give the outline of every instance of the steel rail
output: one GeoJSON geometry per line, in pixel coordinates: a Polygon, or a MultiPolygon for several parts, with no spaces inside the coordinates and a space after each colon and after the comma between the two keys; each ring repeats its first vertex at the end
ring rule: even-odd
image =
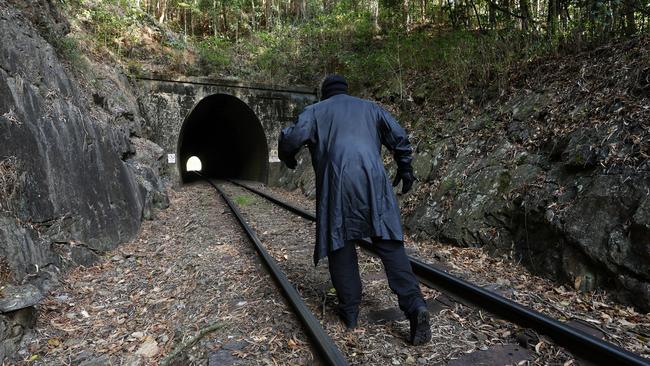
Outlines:
{"type": "MultiPolygon", "coordinates": [[[[506,298],[454,276],[419,259],[408,256],[414,272],[421,282],[428,286],[441,289],[521,326],[533,329],[552,338],[558,344],[565,347],[581,357],[600,365],[613,365],[650,366],[650,360],[613,344],[600,339],[506,298]]],[[[283,201],[269,194],[237,181],[228,180],[232,183],[259,195],[280,206],[310,221],[315,221],[316,217],[313,213],[283,201]]],[[[366,250],[373,252],[371,244],[360,242],[360,246],[366,250]]]]}
{"type": "Polygon", "coordinates": [[[262,260],[269,270],[272,276],[293,308],[296,314],[304,326],[315,347],[322,358],[328,365],[341,366],[345,366],[349,365],[347,361],[339,349],[322,327],[320,323],[312,313],[302,299],[300,295],[287,278],[271,255],[266,250],[255,232],[246,221],[237,207],[222,189],[213,182],[199,174],[204,179],[213,187],[216,189],[233,213],[251,241],[262,260]]]}

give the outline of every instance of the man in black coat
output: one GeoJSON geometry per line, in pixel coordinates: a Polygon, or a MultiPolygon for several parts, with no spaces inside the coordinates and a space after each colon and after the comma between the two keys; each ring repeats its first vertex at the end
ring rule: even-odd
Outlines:
{"type": "Polygon", "coordinates": [[[386,146],[392,153],[398,168],[393,187],[402,182],[402,193],[406,193],[411,187],[415,179],[411,165],[412,151],[406,132],[389,113],[375,103],[347,95],[348,84],[342,76],[332,75],[323,80],[321,90],[322,94],[321,101],[305,108],[294,125],[283,130],[281,134],[278,148],[279,158],[292,170],[297,164],[295,157],[303,145],[308,145],[316,178],[317,216],[317,236],[314,258],[315,265],[323,257],[328,257],[330,275],[339,300],[339,313],[348,328],[356,327],[361,297],[361,287],[355,241],[369,239],[384,265],[390,288],[397,294],[400,308],[410,321],[411,330],[410,341],[415,345],[422,344],[430,340],[429,314],[404,249],[399,209],[395,195],[386,173],[381,154],[382,145],[386,146]]]}

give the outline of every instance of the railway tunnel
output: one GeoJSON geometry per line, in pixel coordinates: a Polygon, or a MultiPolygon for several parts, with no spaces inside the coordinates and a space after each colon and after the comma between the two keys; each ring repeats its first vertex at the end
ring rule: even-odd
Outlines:
{"type": "Polygon", "coordinates": [[[266,182],[268,170],[268,151],[267,142],[264,130],[260,121],[253,110],[244,102],[237,97],[227,94],[214,94],[200,100],[187,116],[180,130],[177,148],[178,168],[182,183],[188,183],[198,179],[197,175],[192,172],[192,165],[200,161],[200,170],[203,175],[210,178],[223,179],[227,178],[266,182]]]}

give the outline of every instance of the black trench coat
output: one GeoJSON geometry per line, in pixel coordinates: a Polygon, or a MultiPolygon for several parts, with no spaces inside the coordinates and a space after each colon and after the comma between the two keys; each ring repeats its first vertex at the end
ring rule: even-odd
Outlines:
{"type": "Polygon", "coordinates": [[[343,247],[346,241],[360,239],[377,238],[402,241],[403,237],[398,204],[382,160],[381,149],[382,144],[392,152],[398,167],[409,168],[412,158],[412,149],[405,131],[389,113],[375,103],[345,94],[339,94],[308,107],[302,112],[294,125],[283,130],[280,137],[278,151],[281,161],[292,161],[303,145],[309,146],[316,178],[317,218],[317,235],[314,253],[314,264],[333,251],[343,247]]]}

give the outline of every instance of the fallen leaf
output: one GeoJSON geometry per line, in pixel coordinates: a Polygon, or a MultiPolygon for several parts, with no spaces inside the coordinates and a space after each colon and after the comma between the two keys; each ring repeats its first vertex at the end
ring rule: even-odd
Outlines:
{"type": "Polygon", "coordinates": [[[159,350],[157,342],[153,339],[147,339],[140,347],[136,352],[137,355],[141,355],[150,358],[155,356],[158,354],[159,350]]]}
{"type": "Polygon", "coordinates": [[[61,344],[61,342],[59,338],[52,338],[47,341],[48,345],[55,348],[60,346],[61,344]]]}

